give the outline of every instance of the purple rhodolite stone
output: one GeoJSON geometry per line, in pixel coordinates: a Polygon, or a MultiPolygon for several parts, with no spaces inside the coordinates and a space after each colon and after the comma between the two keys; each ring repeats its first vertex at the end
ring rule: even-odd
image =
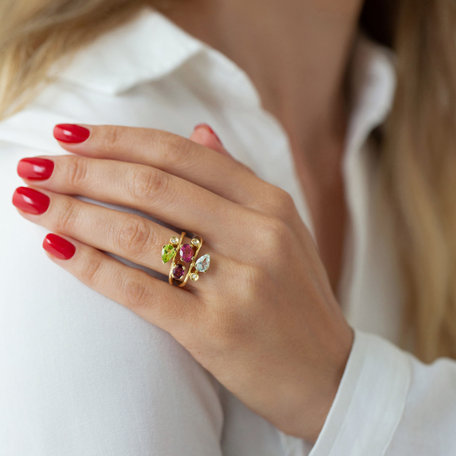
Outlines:
{"type": "Polygon", "coordinates": [[[183,265],[177,264],[173,269],[173,277],[177,279],[180,279],[184,274],[185,269],[183,265]]]}
{"type": "Polygon", "coordinates": [[[183,262],[191,262],[194,253],[193,251],[193,247],[189,244],[183,244],[180,249],[180,256],[183,262]]]}

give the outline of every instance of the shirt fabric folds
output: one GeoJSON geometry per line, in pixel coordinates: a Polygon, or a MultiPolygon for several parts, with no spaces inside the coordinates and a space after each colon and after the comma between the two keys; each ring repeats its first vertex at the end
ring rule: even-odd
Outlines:
{"type": "Polygon", "coordinates": [[[253,169],[258,176],[291,193],[301,217],[314,235],[312,219],[294,167],[287,136],[277,119],[263,108],[257,90],[245,72],[223,54],[182,30],[160,13],[147,7],[129,22],[104,35],[76,54],[75,58],[58,62],[51,71],[56,77],[27,108],[0,123],[0,208],[2,215],[0,230],[0,455],[4,456],[182,456],[353,456],[456,455],[456,362],[443,357],[428,365],[398,347],[401,286],[386,216],[372,199],[376,176],[374,142],[370,140],[372,131],[383,123],[391,107],[395,89],[394,54],[359,32],[351,67],[352,107],[343,162],[343,174],[350,219],[344,246],[343,274],[337,296],[348,321],[355,331],[354,343],[335,398],[318,439],[314,445],[285,434],[247,408],[208,373],[170,335],[89,288],[48,260],[40,245],[47,230],[22,219],[11,204],[11,194],[22,182],[16,175],[17,160],[26,156],[66,154],[52,138],[53,125],[62,122],[130,125],[162,129],[188,137],[196,123],[207,122],[214,128],[232,155],[253,169]]]}

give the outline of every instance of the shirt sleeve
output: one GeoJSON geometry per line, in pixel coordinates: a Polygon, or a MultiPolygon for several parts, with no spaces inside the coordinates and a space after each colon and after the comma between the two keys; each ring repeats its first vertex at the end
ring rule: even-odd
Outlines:
{"type": "Polygon", "coordinates": [[[313,456],[367,455],[371,456],[442,455],[456,454],[456,362],[448,358],[440,358],[429,364],[425,364],[411,354],[401,349],[382,337],[356,329],[351,352],[337,392],[320,434],[308,455],[313,456]]]}

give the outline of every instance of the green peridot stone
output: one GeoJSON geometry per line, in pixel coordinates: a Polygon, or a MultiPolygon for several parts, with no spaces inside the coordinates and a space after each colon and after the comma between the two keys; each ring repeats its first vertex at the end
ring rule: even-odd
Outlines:
{"type": "Polygon", "coordinates": [[[165,263],[166,263],[172,259],[176,253],[176,249],[173,245],[169,244],[162,246],[162,262],[165,263]]]}

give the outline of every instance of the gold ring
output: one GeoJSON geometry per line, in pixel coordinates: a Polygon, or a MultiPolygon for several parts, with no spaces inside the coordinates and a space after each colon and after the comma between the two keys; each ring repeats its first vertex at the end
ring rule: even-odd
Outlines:
{"type": "Polygon", "coordinates": [[[176,236],[171,237],[168,244],[163,245],[161,253],[162,259],[162,263],[166,263],[172,260],[169,275],[169,281],[170,285],[174,285],[174,281],[177,281],[179,287],[184,287],[189,279],[196,282],[199,278],[199,273],[204,273],[209,269],[210,263],[210,255],[206,254],[197,259],[197,256],[203,244],[203,238],[199,235],[194,235],[189,244],[182,244],[186,232],[182,231],[180,238],[176,236]]]}

